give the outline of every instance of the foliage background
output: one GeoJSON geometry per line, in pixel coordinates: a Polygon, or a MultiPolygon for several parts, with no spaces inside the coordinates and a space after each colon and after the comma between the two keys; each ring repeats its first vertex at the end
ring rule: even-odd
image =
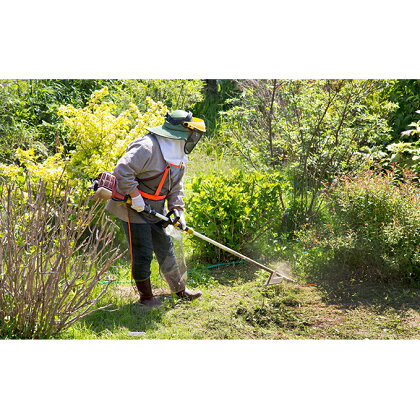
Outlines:
{"type": "MultiPolygon", "coordinates": [[[[419,127],[420,87],[417,80],[304,79],[300,80],[156,79],[143,80],[113,79],[41,79],[37,80],[0,80],[0,174],[4,179],[18,176],[49,180],[65,179],[84,189],[100,171],[112,169],[130,141],[146,133],[146,127],[160,124],[166,111],[181,108],[191,109],[206,120],[208,131],[204,141],[200,142],[190,161],[191,175],[187,175],[186,189],[190,200],[187,211],[192,223],[234,247],[242,248],[246,241],[249,251],[256,239],[247,231],[264,225],[264,235],[273,240],[293,240],[303,226],[321,223],[328,217],[328,206],[324,192],[338,183],[343,177],[355,175],[369,169],[378,172],[392,170],[395,178],[402,177],[402,170],[411,170],[414,187],[419,167],[419,127]],[[259,189],[257,179],[266,181],[272,190],[259,189]],[[245,194],[258,190],[257,196],[245,194]]],[[[213,253],[208,246],[194,245],[205,260],[224,259],[219,252],[213,253]]]]}
{"type": "MultiPolygon", "coordinates": [[[[302,279],[340,283],[348,281],[419,284],[419,230],[420,221],[419,196],[419,84],[411,80],[306,79],[294,80],[265,79],[215,80],[211,79],[95,80],[40,80],[0,80],[0,180],[3,186],[15,179],[24,188],[29,183],[46,182],[47,203],[55,200],[49,185],[64,182],[80,193],[90,185],[90,180],[106,169],[111,171],[129,143],[147,132],[146,127],[161,124],[166,112],[179,108],[189,109],[206,120],[209,131],[190,157],[185,184],[187,199],[186,213],[188,224],[204,234],[260,261],[292,260],[296,275],[302,279]]],[[[202,241],[191,238],[185,242],[189,265],[233,262],[231,256],[202,241]]],[[[214,282],[201,274],[192,274],[191,281],[211,288],[214,282]]],[[[113,244],[125,250],[125,239],[117,228],[113,244]]],[[[257,316],[245,309],[238,316],[257,316]]],[[[92,219],[91,223],[101,225],[104,221],[92,219]]]]}

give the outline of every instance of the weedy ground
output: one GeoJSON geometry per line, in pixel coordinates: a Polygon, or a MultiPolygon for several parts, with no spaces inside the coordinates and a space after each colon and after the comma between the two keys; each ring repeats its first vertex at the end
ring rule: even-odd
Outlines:
{"type": "MultiPolygon", "coordinates": [[[[116,283],[111,285],[107,294],[100,304],[109,306],[82,319],[62,335],[62,339],[420,339],[420,289],[403,286],[394,286],[362,283],[354,280],[346,284],[340,283],[333,286],[322,284],[300,287],[288,282],[271,286],[263,286],[268,274],[245,263],[211,269],[201,266],[194,267],[188,276],[191,288],[200,288],[203,292],[202,298],[192,302],[186,302],[170,295],[162,287],[166,286],[159,280],[155,265],[153,279],[156,291],[166,296],[161,307],[147,310],[136,304],[138,297],[130,283],[116,283]],[[136,337],[129,336],[130,331],[140,333],[136,337]]],[[[128,280],[128,272],[122,268],[116,275],[117,280],[128,280]]]]}

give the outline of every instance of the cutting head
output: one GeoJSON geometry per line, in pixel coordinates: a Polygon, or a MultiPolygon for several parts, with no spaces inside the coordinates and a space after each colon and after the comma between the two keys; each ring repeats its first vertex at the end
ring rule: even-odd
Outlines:
{"type": "Polygon", "coordinates": [[[292,281],[290,282],[296,283],[296,281],[295,280],[276,272],[272,272],[272,273],[266,282],[265,285],[273,285],[278,284],[285,280],[292,281]]]}
{"type": "Polygon", "coordinates": [[[272,285],[281,283],[282,281],[283,280],[281,275],[275,272],[273,272],[267,280],[265,284],[266,285],[272,285]]]}

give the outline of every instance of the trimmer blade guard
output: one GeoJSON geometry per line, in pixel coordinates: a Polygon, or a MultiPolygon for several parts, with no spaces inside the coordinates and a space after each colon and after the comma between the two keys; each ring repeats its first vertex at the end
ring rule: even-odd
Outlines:
{"type": "Polygon", "coordinates": [[[275,272],[273,272],[267,280],[265,284],[266,285],[272,285],[281,283],[284,279],[285,278],[281,275],[275,272]]]}
{"type": "Polygon", "coordinates": [[[285,280],[289,281],[293,283],[297,283],[296,280],[293,279],[284,275],[274,272],[273,272],[268,279],[265,284],[266,285],[271,285],[278,284],[284,281],[285,280]]]}

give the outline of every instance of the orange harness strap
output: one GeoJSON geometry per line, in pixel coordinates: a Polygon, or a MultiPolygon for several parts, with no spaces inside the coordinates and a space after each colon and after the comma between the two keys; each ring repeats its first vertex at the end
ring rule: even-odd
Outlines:
{"type": "Polygon", "coordinates": [[[163,174],[160,182],[156,191],[155,190],[155,195],[158,196],[163,186],[168,174],[170,170],[170,166],[168,165],[165,169],[164,173],[163,174]]]}
{"type": "Polygon", "coordinates": [[[169,164],[168,164],[165,169],[162,175],[162,177],[156,190],[154,194],[150,194],[142,191],[139,188],[139,192],[142,197],[152,200],[157,201],[165,199],[167,195],[158,195],[161,191],[165,181],[170,171],[170,167],[173,166],[178,167],[181,165],[169,164]]]}

